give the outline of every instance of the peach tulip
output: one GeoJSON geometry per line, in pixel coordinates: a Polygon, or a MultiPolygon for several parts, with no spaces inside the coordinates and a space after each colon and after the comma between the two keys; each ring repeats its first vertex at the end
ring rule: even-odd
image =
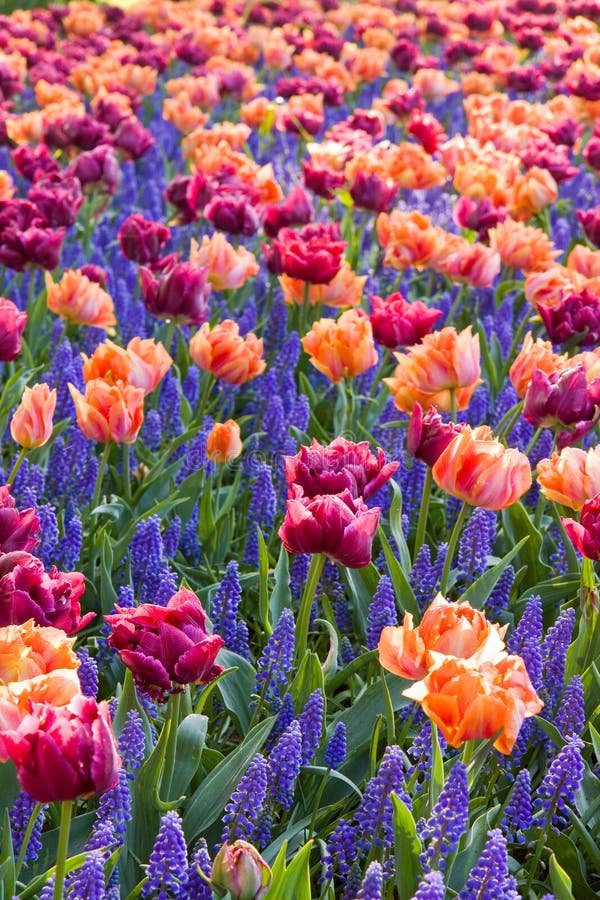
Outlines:
{"type": "Polygon", "coordinates": [[[142,426],[144,414],[144,390],[122,382],[111,385],[99,377],[87,382],[85,395],[81,394],[73,385],[69,383],[69,389],[76,408],[77,422],[87,439],[99,442],[134,443],[142,426]]]}
{"type": "Polygon", "coordinates": [[[341,314],[337,320],[323,318],[315,322],[311,330],[301,340],[304,349],[310,356],[310,362],[334,383],[340,382],[344,377],[353,377],[359,375],[376,364],[378,357],[374,344],[372,329],[368,316],[361,310],[351,309],[341,314]]]}
{"type": "Polygon", "coordinates": [[[263,341],[251,332],[244,337],[239,334],[239,325],[232,320],[225,320],[211,328],[208,323],[204,323],[200,329],[192,338],[189,345],[191,358],[199,367],[211,373],[218,379],[232,385],[241,385],[261,374],[266,369],[266,364],[262,358],[263,341]]]}
{"type": "Polygon", "coordinates": [[[40,447],[47,443],[51,436],[53,427],[53,417],[56,405],[57,394],[56,389],[50,389],[47,383],[36,384],[33,388],[25,387],[21,402],[14,413],[10,425],[11,434],[14,440],[25,449],[31,449],[40,447]]]}

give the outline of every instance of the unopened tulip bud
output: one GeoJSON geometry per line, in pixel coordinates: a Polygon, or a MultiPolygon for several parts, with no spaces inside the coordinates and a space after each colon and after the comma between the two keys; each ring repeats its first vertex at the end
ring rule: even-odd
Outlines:
{"type": "Polygon", "coordinates": [[[232,900],[257,900],[265,894],[271,882],[271,870],[254,846],[241,839],[232,844],[225,843],[220,850],[214,860],[211,873],[212,883],[217,887],[229,892],[232,900]]]}

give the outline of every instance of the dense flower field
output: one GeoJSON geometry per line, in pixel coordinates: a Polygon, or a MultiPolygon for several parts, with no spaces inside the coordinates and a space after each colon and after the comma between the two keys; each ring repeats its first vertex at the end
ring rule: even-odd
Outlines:
{"type": "Polygon", "coordinates": [[[76,1],[0,16],[0,401],[0,897],[7,898],[177,898],[398,900],[590,900],[600,894],[600,623],[595,564],[600,558],[600,167],[600,0],[399,0],[395,2],[147,0],[126,10],[76,1]]]}

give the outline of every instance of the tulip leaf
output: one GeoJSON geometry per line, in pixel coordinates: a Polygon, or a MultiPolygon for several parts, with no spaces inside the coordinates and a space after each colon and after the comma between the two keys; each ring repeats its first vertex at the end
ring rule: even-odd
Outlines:
{"type": "Polygon", "coordinates": [[[184,718],[177,730],[175,765],[173,771],[170,792],[172,796],[177,797],[185,793],[199,766],[205,743],[208,727],[208,717],[192,713],[184,718]]]}
{"type": "Polygon", "coordinates": [[[429,798],[429,812],[431,812],[445,784],[443,757],[440,744],[437,725],[431,721],[431,746],[432,750],[431,771],[429,798]]]}
{"type": "Polygon", "coordinates": [[[138,701],[137,694],[132,673],[130,669],[126,668],[118,705],[113,721],[113,729],[116,737],[119,737],[126,721],[128,712],[135,709],[139,715],[144,733],[146,754],[151,753],[154,744],[150,725],[147,713],[138,701]]]}
{"type": "Polygon", "coordinates": [[[391,797],[393,805],[394,815],[395,848],[396,870],[396,887],[400,900],[409,900],[415,894],[422,871],[422,867],[419,858],[422,848],[421,842],[416,831],[416,823],[410,810],[398,795],[392,792],[391,797]]]}
{"type": "Polygon", "coordinates": [[[217,689],[227,710],[234,716],[241,730],[245,734],[249,726],[251,718],[251,700],[256,681],[256,672],[253,666],[245,659],[232,651],[222,648],[217,658],[218,662],[229,668],[233,667],[237,669],[233,677],[223,679],[218,682],[217,689]]]}
{"type": "Polygon", "coordinates": [[[219,763],[202,782],[188,801],[184,811],[183,824],[188,840],[193,841],[205,831],[218,818],[226,803],[247,770],[253,758],[262,748],[274,724],[274,717],[270,717],[253,727],[239,746],[219,763]]]}
{"type": "Polygon", "coordinates": [[[389,522],[390,530],[399,554],[400,562],[402,568],[404,572],[410,572],[412,565],[410,554],[402,526],[402,493],[399,485],[392,479],[390,482],[394,495],[389,512],[389,522]]]}
{"type": "MultiPolygon", "coordinates": [[[[290,583],[289,560],[288,553],[282,543],[278,560],[274,572],[274,586],[270,596],[269,602],[270,620],[269,627],[275,627],[279,620],[283,609],[291,607],[291,594],[290,583]]],[[[267,631],[267,635],[273,632],[267,631]]]]}
{"type": "Polygon", "coordinates": [[[312,693],[317,690],[324,692],[324,678],[319,658],[316,653],[310,651],[305,654],[299,667],[296,675],[290,687],[290,693],[294,702],[294,707],[298,714],[303,710],[307,700],[312,693]]]}
{"type": "Polygon", "coordinates": [[[213,507],[214,493],[213,495],[212,485],[208,484],[205,487],[200,500],[199,511],[199,535],[201,542],[205,542],[212,544],[215,532],[215,521],[213,507]]]}
{"type": "Polygon", "coordinates": [[[5,898],[13,898],[15,891],[16,876],[15,869],[15,857],[14,853],[9,812],[5,807],[2,822],[2,844],[0,858],[0,886],[1,887],[5,898]]]}
{"type": "Polygon", "coordinates": [[[103,529],[101,538],[100,573],[100,606],[103,614],[107,614],[111,612],[118,601],[118,596],[114,588],[114,583],[113,566],[114,556],[112,548],[112,543],[107,533],[103,529]]]}
{"type": "Polygon", "coordinates": [[[269,620],[269,586],[268,582],[269,570],[269,560],[268,549],[260,527],[255,525],[258,544],[259,593],[259,602],[258,606],[259,618],[265,632],[269,635],[273,632],[269,620]]]}
{"type": "Polygon", "coordinates": [[[574,900],[574,896],[572,892],[572,881],[564,870],[557,861],[555,854],[551,853],[549,863],[549,869],[550,879],[553,891],[557,900],[574,900]]]}
{"type": "Polygon", "coordinates": [[[3,807],[10,808],[13,804],[21,790],[17,777],[15,765],[9,760],[0,764],[0,811],[3,807]]]}
{"type": "Polygon", "coordinates": [[[517,559],[518,566],[527,566],[525,585],[529,587],[545,580],[551,571],[550,567],[541,560],[543,537],[520,500],[503,511],[503,521],[508,539],[514,544],[518,544],[526,535],[530,538],[520,549],[517,559]]]}
{"type": "Polygon", "coordinates": [[[550,830],[546,839],[546,844],[552,852],[550,859],[550,872],[552,887],[557,900],[564,896],[565,900],[572,900],[573,895],[579,900],[592,900],[599,895],[589,887],[587,876],[582,864],[582,858],[575,844],[569,835],[550,830]],[[552,858],[554,858],[557,869],[555,873],[559,884],[561,879],[560,872],[563,873],[568,882],[569,889],[573,893],[561,895],[559,886],[552,876],[552,858]]]}
{"type": "Polygon", "coordinates": [[[396,557],[381,526],[378,529],[378,534],[384,553],[389,574],[401,612],[409,612],[419,619],[420,611],[416,598],[408,580],[406,572],[396,557]]]}
{"type": "Polygon", "coordinates": [[[380,575],[372,563],[365,567],[360,569],[341,568],[341,574],[347,585],[352,599],[351,609],[357,633],[363,637],[366,633],[368,610],[379,581],[380,575]]]}
{"type": "Polygon", "coordinates": [[[310,880],[309,858],[314,840],[309,840],[293,857],[289,865],[285,866],[285,857],[288,844],[284,843],[273,865],[271,884],[264,896],[265,900],[288,900],[292,898],[296,900],[312,900],[310,880]]]}
{"type": "Polygon", "coordinates": [[[509,564],[520,552],[529,541],[531,537],[525,536],[495,565],[489,569],[466,589],[461,596],[461,602],[468,601],[474,609],[482,609],[488,599],[501,576],[509,564]]]}
{"type": "MultiPolygon", "coordinates": [[[[376,681],[368,687],[353,704],[336,717],[330,724],[327,731],[328,740],[332,735],[338,721],[343,721],[346,726],[347,738],[347,750],[348,756],[360,749],[368,746],[371,740],[373,729],[373,723],[378,715],[386,716],[386,703],[380,683],[376,681]]],[[[395,712],[412,702],[402,696],[402,691],[408,686],[408,682],[390,673],[380,675],[386,678],[392,706],[395,712]]]]}

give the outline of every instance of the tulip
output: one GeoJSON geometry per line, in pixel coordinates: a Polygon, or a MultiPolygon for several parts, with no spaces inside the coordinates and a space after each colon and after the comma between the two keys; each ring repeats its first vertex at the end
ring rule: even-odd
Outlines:
{"type": "Polygon", "coordinates": [[[324,554],[340,564],[352,568],[361,568],[368,565],[371,559],[372,542],[379,522],[380,508],[368,509],[361,498],[353,498],[351,492],[346,489],[338,494],[304,497],[300,486],[291,486],[290,497],[286,503],[286,516],[278,533],[288,551],[294,553],[324,554]]]}
{"type": "Polygon", "coordinates": [[[129,116],[121,120],[113,135],[113,142],[115,147],[120,150],[126,158],[136,160],[142,157],[155,144],[155,140],[151,132],[143,126],[141,122],[134,116],[129,116]]]}
{"type": "Polygon", "coordinates": [[[466,195],[459,198],[454,209],[453,216],[454,221],[462,228],[478,232],[479,240],[486,241],[489,230],[505,219],[507,214],[504,207],[497,207],[489,198],[475,199],[466,195]]]}
{"type": "Polygon", "coordinates": [[[66,270],[59,283],[54,283],[51,277],[47,272],[45,279],[47,295],[47,302],[49,310],[67,321],[99,328],[110,331],[116,323],[113,300],[109,294],[96,282],[91,280],[80,271],[76,270],[66,270]]]}
{"type": "Polygon", "coordinates": [[[600,493],[600,444],[587,451],[573,447],[565,447],[559,454],[553,453],[551,459],[541,459],[537,465],[537,480],[541,491],[546,498],[575,510],[580,510],[586,502],[600,493]]]}
{"type": "Polygon", "coordinates": [[[284,274],[313,284],[327,284],[332,280],[340,269],[346,244],[341,238],[338,225],[308,224],[298,232],[290,228],[281,229],[271,248],[262,247],[267,257],[267,268],[274,274],[284,274]]]}
{"type": "Polygon", "coordinates": [[[214,290],[219,291],[236,289],[243,286],[248,279],[256,275],[259,271],[259,266],[253,254],[244,247],[234,248],[227,240],[224,234],[216,231],[211,237],[203,236],[200,246],[193,238],[191,243],[190,261],[199,266],[208,268],[208,279],[214,290]]]}
{"type": "Polygon", "coordinates": [[[212,195],[212,190],[203,172],[193,175],[176,175],[165,189],[165,199],[178,210],[178,219],[183,225],[198,219],[198,213],[206,206],[212,195]]]}
{"type": "Polygon", "coordinates": [[[527,456],[516,449],[508,449],[495,438],[487,425],[473,429],[468,425],[441,453],[432,469],[432,474],[435,481],[443,490],[473,506],[491,510],[499,510],[514,504],[531,486],[531,468],[527,456]]]}
{"type": "Polygon", "coordinates": [[[398,185],[391,179],[384,179],[376,173],[359,170],[356,175],[350,188],[350,194],[354,203],[355,207],[377,213],[388,212],[395,202],[398,191],[398,185]]]}
{"type": "Polygon", "coordinates": [[[369,319],[362,310],[352,309],[341,314],[337,320],[323,318],[315,322],[310,332],[301,339],[304,350],[310,355],[310,362],[333,382],[338,383],[345,377],[353,377],[359,375],[376,364],[378,359],[373,340],[373,334],[369,319]]]}
{"type": "Polygon", "coordinates": [[[190,354],[193,361],[200,367],[218,379],[232,385],[241,385],[261,374],[266,369],[266,364],[262,358],[263,342],[251,332],[244,337],[239,334],[239,325],[231,320],[225,320],[211,328],[206,322],[192,338],[190,342],[190,354]]]}
{"type": "Polygon", "coordinates": [[[372,308],[370,319],[375,340],[384,346],[394,350],[402,346],[417,344],[425,335],[430,333],[437,320],[442,316],[442,311],[434,308],[430,308],[420,301],[416,301],[412,303],[407,302],[400,293],[395,293],[384,299],[374,295],[370,296],[372,308]]]}
{"type": "Polygon", "coordinates": [[[54,566],[46,573],[43,562],[25,551],[12,551],[0,555],[0,626],[17,625],[32,619],[39,625],[58,627],[68,634],[77,633],[95,617],[95,613],[89,612],[82,616],[80,600],[85,590],[85,580],[83,574],[76,572],[62,573],[54,566]]]}
{"type": "Polygon", "coordinates": [[[432,467],[449,444],[465,428],[463,423],[455,424],[451,422],[445,423],[434,407],[430,407],[424,417],[420,403],[416,403],[411,414],[408,427],[406,447],[410,455],[432,467]]]}
{"type": "Polygon", "coordinates": [[[113,149],[107,145],[101,145],[93,149],[79,154],[71,163],[67,171],[77,177],[84,188],[89,185],[99,185],[107,194],[114,194],[118,187],[121,176],[121,172],[119,162],[113,149]]]}
{"type": "Polygon", "coordinates": [[[561,344],[574,339],[577,345],[582,346],[597,344],[600,340],[600,297],[585,288],[579,292],[570,293],[564,296],[555,305],[547,305],[537,302],[537,310],[541,317],[553,343],[561,344]]]}
{"type": "Polygon", "coordinates": [[[260,222],[254,205],[244,196],[226,196],[216,195],[205,207],[203,213],[206,218],[213,223],[216,229],[235,235],[251,236],[258,230],[260,222]]]}
{"type": "Polygon", "coordinates": [[[14,360],[21,351],[21,338],[27,322],[27,314],[19,310],[11,300],[0,297],[0,362],[6,362],[14,360]]]}
{"type": "Polygon", "coordinates": [[[555,355],[551,343],[538,338],[534,341],[531,333],[529,331],[525,337],[522,348],[509,369],[509,378],[519,397],[523,399],[531,382],[533,372],[536,368],[549,376],[563,368],[567,363],[567,357],[555,355]]]}
{"type": "Polygon", "coordinates": [[[144,412],[144,390],[121,382],[111,385],[99,377],[87,382],[84,396],[70,383],[69,389],[76,407],[77,423],[88,440],[130,444],[135,442],[143,422],[144,412]]]}
{"type": "Polygon", "coordinates": [[[584,557],[595,561],[600,560],[600,493],[585,502],[581,510],[580,521],[577,522],[571,518],[561,518],[562,522],[566,532],[575,547],[584,557]]]}
{"type": "Polygon", "coordinates": [[[84,198],[80,182],[77,178],[66,173],[52,173],[43,178],[36,181],[28,192],[28,198],[38,208],[49,225],[55,228],[63,226],[68,227],[72,226],[75,222],[84,198]]]}
{"type": "Polygon", "coordinates": [[[310,222],[314,213],[312,205],[308,196],[302,188],[295,186],[290,192],[287,197],[282,203],[265,205],[263,227],[266,235],[275,238],[280,230],[295,225],[304,225],[310,222]]]}
{"type": "Polygon", "coordinates": [[[324,447],[314,438],[310,447],[302,446],[296,456],[284,456],[286,478],[291,492],[295,485],[300,487],[305,497],[309,498],[325,494],[340,494],[347,489],[355,499],[362,498],[366,500],[380,490],[399,468],[400,462],[385,462],[385,452],[379,447],[375,456],[371,451],[368,442],[355,443],[339,437],[324,447]]]}
{"type": "Polygon", "coordinates": [[[162,343],[156,342],[151,338],[145,339],[134,337],[128,343],[126,352],[131,362],[131,369],[127,381],[135,387],[143,389],[145,396],[154,391],[174,362],[162,343]]]}
{"type": "Polygon", "coordinates": [[[471,661],[473,665],[495,660],[505,647],[503,639],[507,626],[500,627],[489,622],[483,613],[472,608],[469,602],[451,603],[439,593],[424,614],[419,627],[413,628],[413,616],[407,612],[402,626],[389,626],[383,629],[379,643],[379,654],[381,665],[386,669],[406,679],[417,680],[422,678],[445,657],[459,658],[471,661]]]}
{"type": "Polygon", "coordinates": [[[131,669],[135,680],[144,690],[157,697],[171,691],[179,691],[181,685],[190,683],[205,684],[213,680],[223,671],[223,667],[215,664],[215,659],[224,642],[220,636],[211,634],[206,630],[206,615],[197,596],[187,589],[180,589],[164,607],[149,603],[145,603],[133,609],[122,609],[116,605],[117,613],[105,617],[112,630],[109,640],[110,646],[117,650],[124,664],[131,669]]]}
{"type": "Polygon", "coordinates": [[[422,679],[404,691],[403,695],[419,703],[427,715],[438,727],[450,746],[458,748],[467,740],[490,739],[498,734],[493,746],[503,754],[511,754],[524,719],[540,713],[543,706],[532,685],[522,657],[503,654],[494,662],[483,663],[480,668],[474,668],[465,659],[449,658],[433,669],[422,679]]]}
{"type": "Polygon", "coordinates": [[[183,325],[198,325],[205,321],[208,315],[209,305],[210,285],[207,280],[208,274],[208,267],[199,267],[191,263],[173,263],[157,279],[150,270],[142,267],[140,271],[140,277],[144,302],[148,312],[160,319],[176,322],[183,325]]]}
{"type": "Polygon", "coordinates": [[[163,225],[146,219],[141,214],[132,214],[125,219],[118,232],[118,239],[123,253],[127,258],[141,265],[147,265],[151,267],[158,262],[163,247],[170,237],[170,229],[163,225]]]}
{"type": "Polygon", "coordinates": [[[211,873],[211,882],[222,891],[228,892],[232,900],[259,900],[267,891],[271,882],[271,870],[258,851],[254,846],[243,840],[237,840],[233,844],[225,843],[220,849],[213,862],[211,873]]]}
{"type": "Polygon", "coordinates": [[[481,382],[479,336],[473,335],[470,326],[459,333],[452,327],[447,327],[423,337],[422,342],[409,348],[406,354],[395,354],[398,363],[393,377],[382,379],[392,392],[395,404],[400,411],[411,412],[417,402],[424,407],[434,406],[441,411],[450,412],[454,401],[458,410],[466,409],[476,388],[481,382]]]}
{"type": "Polygon", "coordinates": [[[584,211],[578,210],[577,217],[581,224],[586,237],[595,247],[600,247],[600,205],[584,211]]]}
{"type": "Polygon", "coordinates": [[[30,713],[22,719],[16,730],[4,731],[0,739],[0,745],[15,765],[21,788],[39,803],[57,802],[85,798],[104,793],[117,783],[120,764],[116,742],[113,734],[108,703],[104,701],[98,703],[92,698],[77,694],[67,706],[57,707],[46,704],[33,704],[30,713]]]}
{"type": "Polygon", "coordinates": [[[558,433],[556,441],[559,451],[579,440],[593,428],[600,416],[600,377],[588,383],[584,364],[580,364],[548,376],[538,369],[534,369],[529,387],[525,396],[523,411],[523,417],[537,428],[542,427],[561,429],[558,433]]]}
{"type": "Polygon", "coordinates": [[[53,427],[53,416],[56,405],[56,389],[50,390],[46,383],[36,384],[33,388],[25,387],[21,402],[13,414],[10,425],[11,434],[14,440],[25,449],[31,449],[40,447],[47,443],[51,436],[53,427]]]}
{"type": "Polygon", "coordinates": [[[10,492],[10,485],[0,486],[0,555],[20,550],[31,551],[38,543],[37,536],[40,530],[40,520],[32,508],[21,511],[15,508],[15,501],[10,492]]]}
{"type": "Polygon", "coordinates": [[[230,419],[223,423],[215,423],[212,428],[207,440],[207,455],[210,460],[217,464],[222,464],[230,462],[238,457],[242,451],[242,443],[240,435],[240,427],[234,420],[230,419]]]}

